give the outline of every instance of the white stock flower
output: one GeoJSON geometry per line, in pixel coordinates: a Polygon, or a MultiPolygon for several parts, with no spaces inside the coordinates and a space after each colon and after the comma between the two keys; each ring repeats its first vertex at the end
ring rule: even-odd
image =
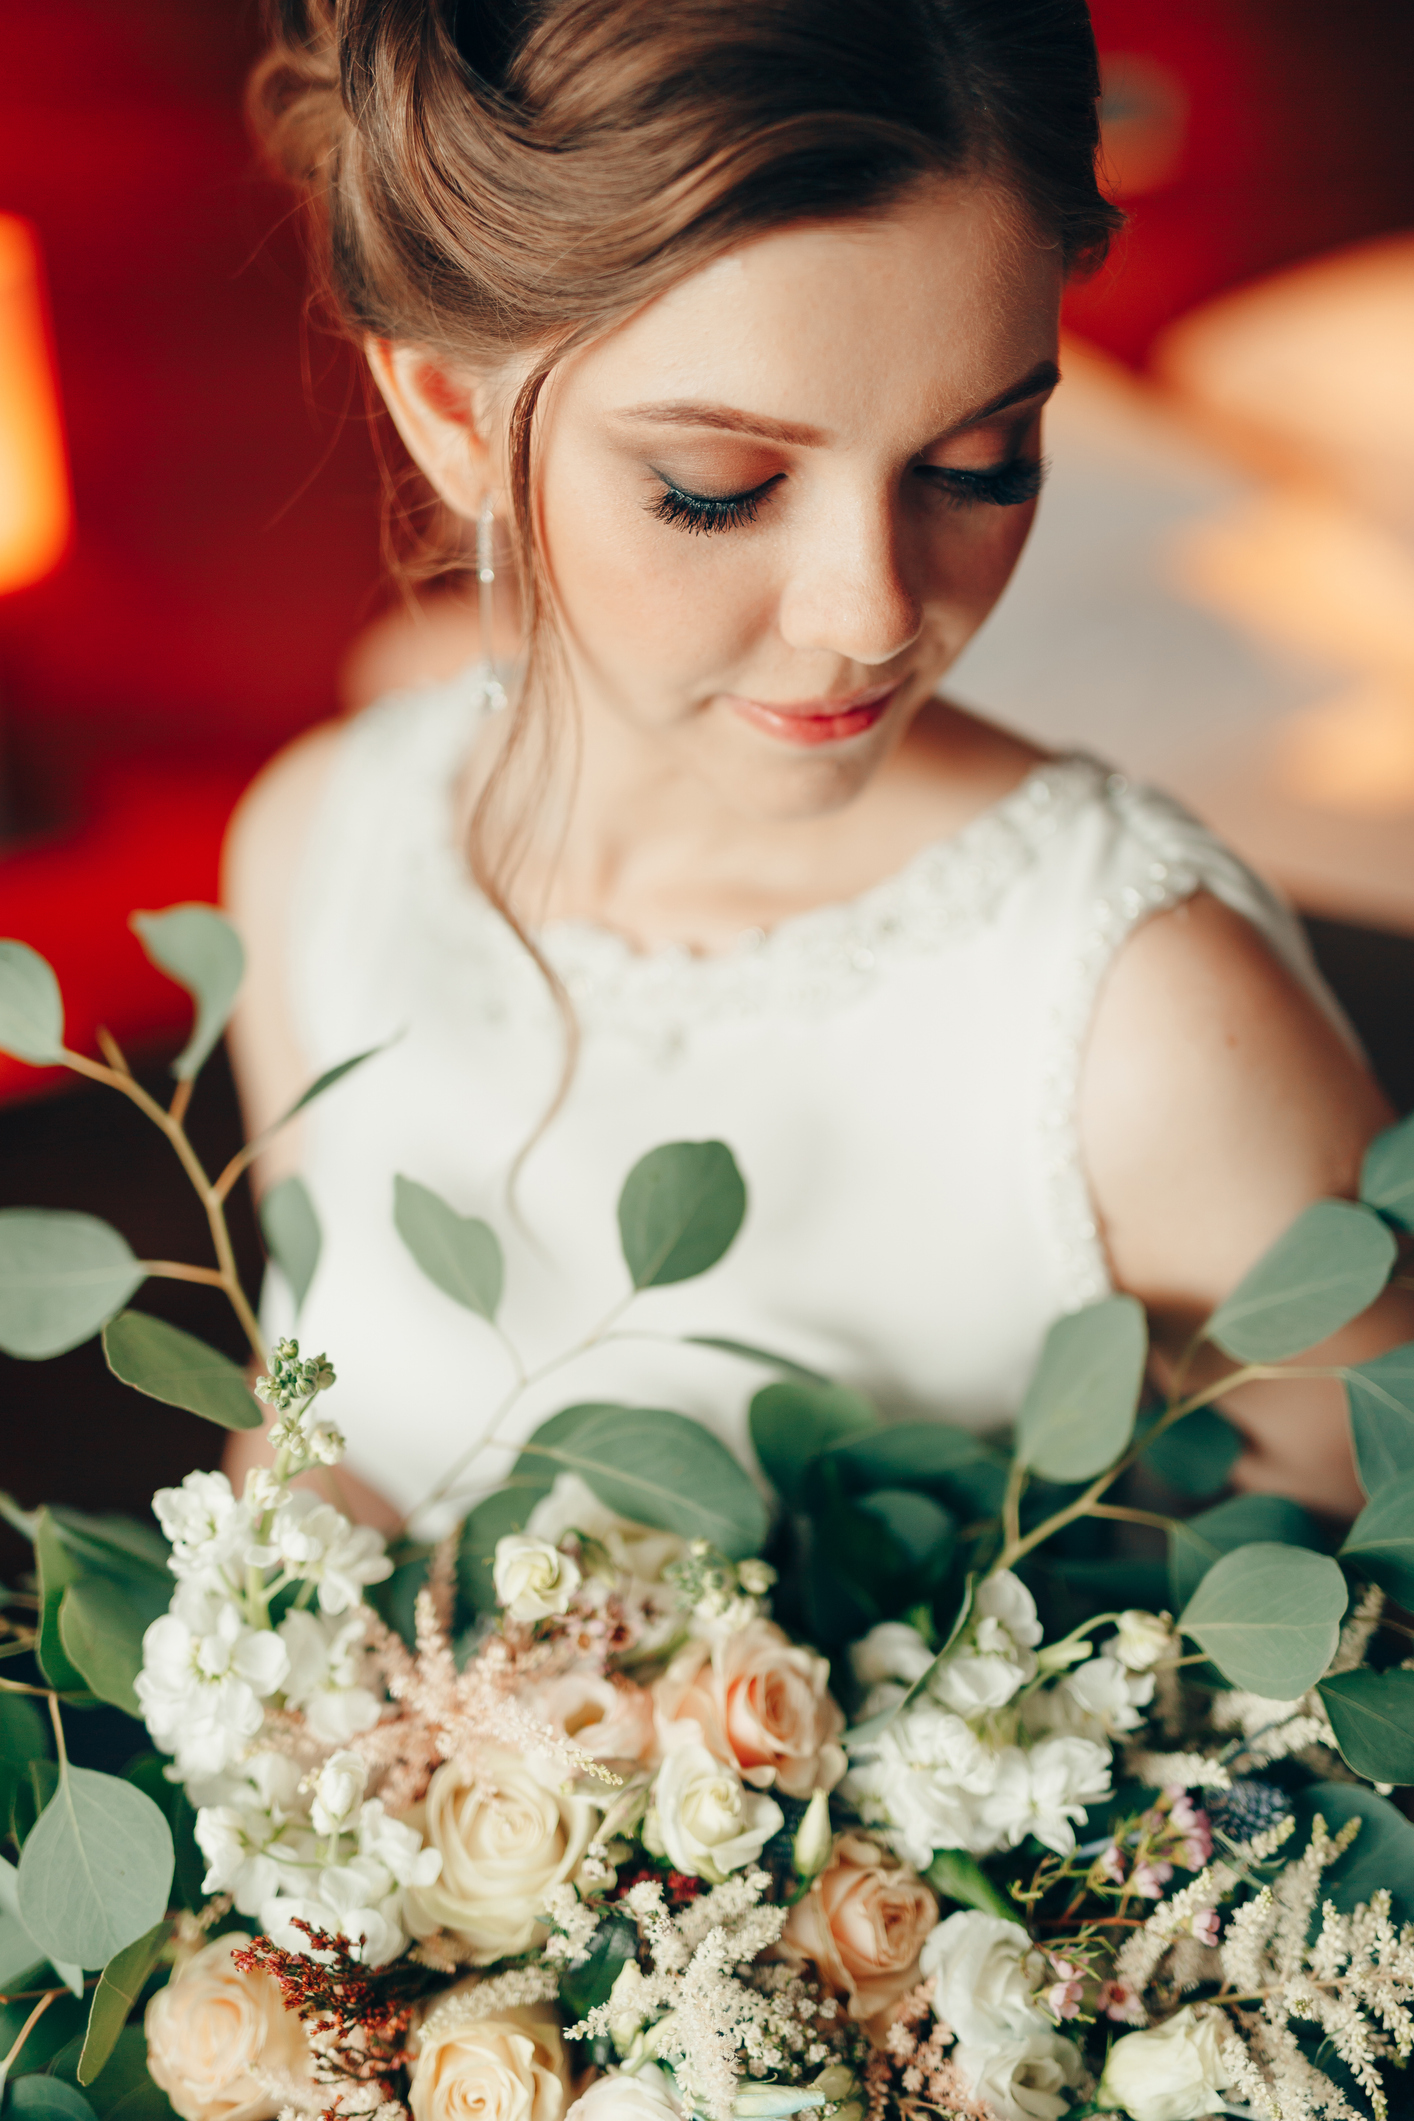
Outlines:
{"type": "Polygon", "coordinates": [[[1119,1615],[1116,1637],[1107,1647],[1107,1651],[1132,1671],[1146,1671],[1164,1654],[1172,1640],[1172,1627],[1167,1615],[1162,1616],[1140,1609],[1129,1609],[1119,1615]]]}
{"type": "Polygon", "coordinates": [[[343,1866],[329,1866],[318,1873],[316,1888],[290,1898],[278,1893],[260,1909],[261,1928],[271,1941],[285,1950],[313,1957],[323,1956],[297,1922],[345,1940],[351,1956],[368,1966],[382,1965],[397,1955],[408,1942],[399,1917],[401,1894],[388,1889],[388,1874],[380,1863],[358,1858],[343,1866]]]}
{"type": "Polygon", "coordinates": [[[348,1829],[363,1801],[367,1782],[367,1766],[362,1757],[348,1750],[339,1750],[324,1761],[315,1779],[309,1821],[317,1834],[327,1837],[339,1835],[348,1829]]]}
{"type": "Polygon", "coordinates": [[[916,1629],[904,1622],[880,1622],[849,1650],[849,1658],[855,1680],[861,1688],[868,1689],[885,1682],[902,1682],[906,1687],[921,1678],[932,1662],[934,1654],[916,1629]]]}
{"type": "Polygon", "coordinates": [[[1092,1658],[1053,1687],[1036,1693],[1029,1704],[1027,1721],[1035,1727],[1102,1742],[1138,1728],[1144,1722],[1140,1710],[1151,1701],[1155,1687],[1154,1673],[1130,1671],[1117,1658],[1104,1654],[1092,1658]]]}
{"type": "Polygon", "coordinates": [[[929,1689],[946,1708],[963,1717],[980,1717],[1002,1708],[1036,1672],[1035,1647],[1043,1633],[1030,1592],[1011,1571],[1001,1571],[986,1579],[977,1589],[968,1624],[955,1651],[943,1660],[929,1682],[929,1689]]]}
{"type": "Polygon", "coordinates": [[[149,1626],[143,1638],[144,1665],[134,1684],[153,1743],[173,1755],[183,1776],[217,1774],[239,1758],[263,1724],[262,1700],[280,1688],[289,1666],[285,1645],[273,1631],[248,1628],[234,1602],[184,1583],[179,1589],[171,1611],[149,1626]]]}
{"type": "Polygon", "coordinates": [[[248,1509],[236,1499],[224,1473],[199,1471],[188,1474],[179,1487],[158,1489],[151,1504],[163,1532],[172,1547],[169,1565],[178,1578],[215,1576],[232,1563],[243,1565],[253,1526],[248,1509]]]}
{"type": "Polygon", "coordinates": [[[352,1525],[340,1512],[314,1494],[303,1490],[292,1493],[275,1514],[269,1537],[270,1558],[278,1560],[291,1575],[317,1585],[320,1606],[327,1613],[337,1615],[360,1605],[365,1586],[384,1580],[392,1570],[381,1535],[370,1528],[352,1525]]]}
{"type": "Polygon", "coordinates": [[[1220,2014],[1198,2016],[1189,2004],[1161,2025],[1122,2037],[1110,2050],[1096,2096],[1099,2103],[1119,2107],[1135,2121],[1197,2121],[1217,2107],[1229,2079],[1221,2058],[1221,2035],[1225,2024],[1220,2014]]]}
{"type": "Polygon", "coordinates": [[[895,1719],[853,1764],[841,1788],[867,1821],[885,1828],[892,1846],[919,1870],[926,1868],[938,1848],[963,1847],[982,1854],[995,1845],[980,1827],[976,1806],[993,1782],[994,1756],[961,1718],[947,1711],[925,1695],[895,1719]]]}
{"type": "Polygon", "coordinates": [[[1043,1961],[1022,1923],[966,1909],[952,1914],[934,1928],[920,1950],[920,1969],[925,1980],[932,1980],[935,2010],[957,2036],[959,2043],[982,2056],[1055,2028],[1039,2002],[1039,1991],[1046,1977],[1043,1961]]]}
{"type": "Polygon", "coordinates": [[[313,1735],[324,1745],[339,1746],[378,1723],[380,1711],[378,1699],[362,1682],[365,1670],[363,1609],[345,1618],[332,1619],[297,1608],[287,1614],[277,1631],[288,1652],[289,1669],[284,1688],[288,1706],[302,1711],[313,1735]]]}
{"type": "Polygon", "coordinates": [[[317,1846],[309,1832],[297,1764],[286,1756],[259,1752],[243,1762],[241,1772],[193,1784],[189,1792],[198,1806],[194,1835],[208,1865],[202,1889],[209,1894],[229,1892],[239,1913],[254,1916],[276,1892],[298,1890],[304,1861],[317,1861],[317,1846]]]}
{"type": "Polygon", "coordinates": [[[999,2121],[1059,2121],[1070,2107],[1069,2091],[1078,2085],[1084,2069],[1075,2043],[1053,2031],[1035,2031],[1025,2039],[989,2049],[976,2049],[960,2044],[952,2056],[978,2108],[999,2121]]]}
{"type": "Polygon", "coordinates": [[[494,1594],[511,1619],[524,1623],[565,1614],[582,1577],[576,1562],[545,1539],[522,1533],[504,1535],[496,1544],[493,1568],[494,1594]]]}
{"type": "MultiPolygon", "coordinates": [[[[1032,1596],[1020,1579],[1011,1571],[1001,1570],[988,1577],[977,1587],[972,1614],[973,1622],[979,1625],[987,1621],[998,1622],[1019,1650],[1033,1649],[1041,1643],[1043,1632],[1032,1596]]],[[[983,1647],[993,1647],[989,1641],[983,1647]]]]}
{"type": "Polygon", "coordinates": [[[373,1799],[362,1804],[358,1824],[359,1854],[381,1864],[401,1888],[420,1888],[432,1885],[441,1874],[442,1856],[436,1849],[426,1846],[416,1827],[387,1814],[381,1800],[373,1799]]]}
{"type": "Polygon", "coordinates": [[[747,1789],[734,1769],[719,1761],[705,1746],[691,1741],[677,1744],[666,1757],[658,1773],[646,1835],[682,1874],[702,1876],[715,1884],[759,1857],[763,1845],[784,1823],[784,1814],[772,1798],[747,1789]]]}
{"type": "Polygon", "coordinates": [[[1057,1854],[1069,1855],[1075,1847],[1074,1824],[1084,1818],[1088,1805],[1110,1795],[1110,1748],[1075,1735],[1047,1738],[1028,1750],[1009,1746],[996,1755],[991,1787],[979,1806],[983,1824],[995,1838],[987,1846],[1017,1845],[1030,1833],[1057,1854]]]}
{"type": "Polygon", "coordinates": [[[1026,1668],[1007,1654],[972,1655],[964,1653],[944,1661],[930,1683],[930,1690],[946,1708],[966,1719],[1005,1707],[1030,1675],[1026,1668]]]}

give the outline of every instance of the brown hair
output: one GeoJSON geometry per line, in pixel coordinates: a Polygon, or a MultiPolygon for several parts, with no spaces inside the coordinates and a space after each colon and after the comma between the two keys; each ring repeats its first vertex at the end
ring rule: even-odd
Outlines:
{"type": "Polygon", "coordinates": [[[1085,0],[443,0],[276,0],[274,41],[251,81],[251,116],[268,157],[309,200],[322,286],[346,330],[425,347],[475,371],[494,373],[516,358],[531,364],[509,419],[511,490],[526,622],[527,672],[514,725],[473,820],[472,870],[549,977],[572,1041],[574,1024],[561,988],[506,903],[507,882],[526,821],[498,826],[495,856],[486,853],[499,782],[532,733],[549,746],[547,717],[527,711],[547,632],[532,509],[532,423],[537,399],[554,364],[732,245],[792,222],[856,216],[884,206],[923,174],[983,170],[1010,189],[1070,268],[1098,260],[1119,217],[1095,185],[1097,64],[1085,0]]]}

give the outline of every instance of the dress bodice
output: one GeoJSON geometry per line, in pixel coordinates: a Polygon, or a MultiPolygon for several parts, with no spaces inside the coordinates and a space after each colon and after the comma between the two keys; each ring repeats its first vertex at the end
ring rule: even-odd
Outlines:
{"type": "MultiPolygon", "coordinates": [[[[748,1182],[748,1216],[734,1247],[705,1277],[639,1295],[622,1323],[644,1337],[611,1339],[531,1390],[495,1430],[504,1446],[561,1406],[592,1399],[671,1407],[705,1420],[747,1459],[745,1408],[766,1372],[674,1338],[700,1333],[769,1347],[870,1394],[889,1415],[933,1413],[982,1429],[1008,1420],[1052,1321],[1110,1288],[1076,1137],[1079,1064],[1099,982],[1122,940],[1147,916],[1205,888],[1247,917],[1329,1008],[1292,915],[1179,806],[1078,755],[1043,764],[997,805],[857,899],[812,910],[713,957],[674,948],[641,955],[605,930],[552,923],[537,938],[566,985],[582,1028],[579,1060],[566,1101],[522,1168],[513,1212],[506,1200],[508,1169],[555,1093],[564,1049],[544,978],[471,880],[455,837],[452,803],[482,700],[471,677],[377,704],[349,724],[309,839],[290,914],[289,1000],[312,1072],[387,1039],[389,1048],[336,1086],[306,1116],[305,1170],[326,1240],[298,1331],[338,1366],[337,1407],[353,1469],[408,1509],[491,1422],[513,1379],[495,1332],[424,1280],[393,1229],[393,1175],[404,1172],[495,1227],[507,1255],[503,1329],[530,1371],[581,1341],[625,1293],[614,1210],[624,1176],[644,1152],[665,1140],[723,1139],[748,1182]]],[[[505,1476],[506,1449],[489,1448],[474,1462],[471,1493],[505,1476]]],[[[286,1329],[289,1304],[278,1285],[266,1294],[271,1327],[286,1329]]]]}

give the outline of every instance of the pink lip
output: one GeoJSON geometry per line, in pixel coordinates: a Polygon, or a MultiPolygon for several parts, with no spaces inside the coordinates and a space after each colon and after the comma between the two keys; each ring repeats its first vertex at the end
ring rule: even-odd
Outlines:
{"type": "Polygon", "coordinates": [[[726,695],[727,704],[744,719],[764,733],[791,744],[810,746],[839,742],[861,734],[879,723],[900,688],[901,680],[888,687],[854,695],[839,701],[818,701],[771,705],[735,695],[726,695]]]}

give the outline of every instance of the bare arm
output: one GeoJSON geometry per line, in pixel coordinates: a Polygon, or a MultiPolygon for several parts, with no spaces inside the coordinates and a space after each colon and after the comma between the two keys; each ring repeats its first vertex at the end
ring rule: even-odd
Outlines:
{"type": "MultiPolygon", "coordinates": [[[[1121,951],[1101,993],[1083,1074],[1080,1120],[1082,1147],[1116,1283],[1143,1300],[1150,1313],[1160,1375],[1202,1320],[1303,1208],[1323,1195],[1354,1196],[1364,1148],[1391,1116],[1381,1092],[1310,999],[1247,923],[1212,897],[1203,894],[1146,924],[1121,951]]],[[[1294,1380],[1239,1389],[1223,1405],[1248,1440],[1234,1477],[1241,1488],[1280,1491],[1328,1515],[1348,1517],[1360,1509],[1342,1388],[1334,1381],[1294,1380]]],[[[1318,1364],[1364,1360],[1414,1336],[1414,1299],[1393,1289],[1362,1317],[1303,1359],[1318,1364]]]]}

